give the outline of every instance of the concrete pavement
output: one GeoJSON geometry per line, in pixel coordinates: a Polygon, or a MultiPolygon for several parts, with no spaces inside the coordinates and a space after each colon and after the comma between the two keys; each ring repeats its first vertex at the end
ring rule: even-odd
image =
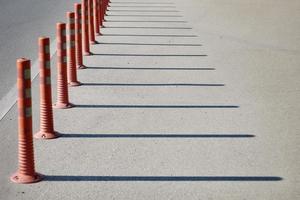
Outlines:
{"type": "MultiPolygon", "coordinates": [[[[49,141],[35,140],[36,165],[37,171],[46,175],[45,181],[30,185],[16,185],[9,182],[8,177],[17,167],[17,153],[16,106],[1,121],[0,131],[4,136],[1,145],[0,195],[0,199],[296,199],[300,197],[299,189],[299,106],[296,102],[299,98],[299,62],[298,23],[299,15],[296,11],[300,4],[296,1],[266,1],[262,3],[258,1],[200,1],[188,0],[182,5],[180,1],[175,0],[160,4],[150,0],[133,3],[124,0],[119,3],[112,3],[102,36],[96,39],[101,43],[92,47],[93,56],[85,57],[85,63],[88,69],[78,71],[79,80],[85,85],[70,89],[70,101],[78,106],[69,110],[55,110],[55,129],[64,134],[61,138],[49,141]],[[154,12],[112,11],[114,10],[151,10],[154,12]],[[158,13],[157,10],[173,10],[181,12],[158,13]]],[[[34,105],[38,105],[38,81],[33,81],[34,105]]],[[[34,106],[34,130],[38,131],[38,106],[34,106]]],[[[55,88],[55,77],[53,76],[53,88],[55,88]]],[[[53,60],[53,75],[56,73],[53,60]]]]}

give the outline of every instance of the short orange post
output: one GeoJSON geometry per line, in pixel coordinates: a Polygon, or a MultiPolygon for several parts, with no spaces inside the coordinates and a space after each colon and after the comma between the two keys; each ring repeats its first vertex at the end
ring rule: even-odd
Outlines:
{"type": "Polygon", "coordinates": [[[68,51],[68,82],[70,86],[78,86],[82,84],[77,80],[76,57],[75,59],[76,55],[75,36],[75,13],[73,12],[69,12],[67,13],[68,23],[68,51]]]}
{"type": "Polygon", "coordinates": [[[12,182],[25,184],[39,182],[43,177],[35,171],[34,156],[34,151],[32,133],[32,112],[31,89],[31,71],[30,60],[23,58],[17,60],[17,71],[18,75],[17,79],[18,93],[18,138],[18,171],[10,177],[12,182]]]}
{"type": "Polygon", "coordinates": [[[94,18],[95,32],[97,36],[102,35],[100,34],[99,19],[99,14],[98,9],[99,7],[98,2],[99,4],[98,0],[93,0],[94,8],[94,18]]]}
{"type": "Polygon", "coordinates": [[[83,55],[87,56],[91,55],[90,49],[89,38],[89,19],[88,4],[88,0],[82,0],[82,21],[83,39],[83,55]]]}
{"type": "Polygon", "coordinates": [[[96,44],[95,36],[94,27],[94,22],[93,9],[94,5],[93,4],[93,0],[88,0],[89,14],[89,28],[90,40],[91,44],[96,44]]]}
{"type": "Polygon", "coordinates": [[[34,135],[36,139],[37,138],[50,139],[56,138],[59,136],[57,132],[54,131],[53,118],[52,102],[51,83],[50,57],[50,39],[45,37],[40,37],[39,40],[39,53],[40,75],[40,131],[34,135]]]}
{"type": "Polygon", "coordinates": [[[74,3],[75,11],[75,31],[76,49],[76,59],[77,69],[82,69],[87,68],[83,65],[82,48],[82,13],[82,8],[80,3],[76,3],[75,5],[74,3]]]}
{"type": "Polygon", "coordinates": [[[73,106],[72,105],[69,101],[68,89],[67,74],[67,52],[66,47],[67,49],[66,32],[66,24],[64,23],[57,23],[56,27],[57,53],[57,99],[56,104],[52,107],[62,109],[70,108],[73,106]]]}

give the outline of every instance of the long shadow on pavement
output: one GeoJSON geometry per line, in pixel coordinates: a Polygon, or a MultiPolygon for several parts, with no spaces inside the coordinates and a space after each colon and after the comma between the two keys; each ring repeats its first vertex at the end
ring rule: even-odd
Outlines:
{"type": "Polygon", "coordinates": [[[230,109],[228,108],[234,109],[239,108],[239,106],[233,105],[97,105],[79,104],[74,104],[74,107],[79,108],[135,108],[140,108],[151,109],[155,108],[162,109],[190,109],[194,108],[205,109],[230,109]]]}
{"type": "Polygon", "coordinates": [[[226,181],[279,181],[283,180],[283,178],[275,176],[85,176],[53,175],[48,175],[44,177],[45,182],[46,181],[141,181],[145,182],[146,181],[159,181],[157,182],[164,181],[176,182],[180,181],[184,182],[184,181],[188,182],[197,181],[221,181],[219,182],[226,181]]]}
{"type": "Polygon", "coordinates": [[[96,44],[107,45],[124,45],[129,46],[127,45],[146,46],[183,46],[190,47],[199,46],[203,46],[200,44],[183,44],[169,43],[171,44],[163,43],[141,43],[125,42],[99,42],[96,44]]]}
{"type": "Polygon", "coordinates": [[[226,86],[223,84],[200,84],[182,83],[168,83],[156,84],[152,83],[146,84],[141,84],[135,83],[137,84],[123,83],[82,83],[82,86],[113,86],[130,87],[180,87],[178,86],[185,87],[215,87],[226,86]]]}
{"type": "Polygon", "coordinates": [[[255,137],[255,135],[247,134],[88,134],[68,133],[64,133],[60,134],[61,139],[62,138],[250,138],[255,137]]]}
{"type": "Polygon", "coordinates": [[[181,70],[186,71],[184,70],[191,71],[196,70],[194,71],[201,70],[215,70],[215,68],[173,68],[175,67],[170,68],[166,68],[156,67],[157,68],[151,67],[88,67],[85,69],[100,69],[117,70],[181,70]]]}

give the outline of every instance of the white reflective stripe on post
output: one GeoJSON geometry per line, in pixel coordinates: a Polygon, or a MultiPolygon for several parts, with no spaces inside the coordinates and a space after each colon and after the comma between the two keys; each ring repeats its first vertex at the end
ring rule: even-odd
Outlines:
{"type": "Polygon", "coordinates": [[[31,107],[26,107],[25,110],[25,117],[31,117],[32,115],[32,111],[31,107]]]}
{"type": "Polygon", "coordinates": [[[67,63],[67,56],[63,56],[63,63],[67,63]]]}
{"type": "Polygon", "coordinates": [[[25,69],[24,72],[24,79],[26,79],[27,80],[31,78],[31,70],[29,69],[25,69]]]}
{"type": "Polygon", "coordinates": [[[50,53],[50,49],[49,45],[45,45],[45,53],[49,54],[50,53]]]}
{"type": "Polygon", "coordinates": [[[45,68],[50,69],[50,61],[46,61],[45,64],[45,68]]]}
{"type": "Polygon", "coordinates": [[[51,77],[46,77],[46,85],[51,85],[51,77]]]}
{"type": "Polygon", "coordinates": [[[31,88],[26,88],[25,91],[25,98],[31,98],[31,88]]]}

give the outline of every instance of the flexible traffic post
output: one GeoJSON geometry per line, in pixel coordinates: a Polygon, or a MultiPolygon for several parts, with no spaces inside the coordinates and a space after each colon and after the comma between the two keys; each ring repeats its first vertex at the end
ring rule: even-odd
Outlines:
{"type": "Polygon", "coordinates": [[[73,12],[69,12],[67,13],[68,23],[68,46],[67,50],[68,58],[68,84],[71,86],[78,86],[82,84],[77,80],[76,57],[75,40],[75,13],[73,12]]]}
{"type": "Polygon", "coordinates": [[[39,182],[43,177],[35,171],[34,156],[34,150],[32,134],[32,111],[31,88],[31,71],[30,60],[23,58],[17,60],[17,76],[18,98],[18,168],[17,172],[13,174],[10,178],[12,182],[25,184],[39,182]]]}
{"type": "Polygon", "coordinates": [[[83,65],[82,48],[82,13],[82,8],[80,3],[76,3],[75,5],[74,3],[75,11],[75,33],[76,49],[76,59],[77,69],[82,69],[87,68],[83,65]]]}
{"type": "Polygon", "coordinates": [[[82,21],[83,39],[83,55],[87,56],[91,55],[90,49],[89,38],[89,19],[88,14],[89,16],[88,7],[88,0],[82,0],[82,21]]]}
{"type": "Polygon", "coordinates": [[[105,3],[104,8],[104,15],[106,16],[108,14],[106,14],[108,6],[108,0],[104,0],[105,3]]]}
{"type": "Polygon", "coordinates": [[[40,71],[39,69],[40,79],[40,128],[39,132],[34,135],[35,138],[51,139],[56,138],[60,135],[54,130],[53,116],[52,103],[51,80],[50,57],[50,39],[45,37],[40,37],[38,41],[39,45],[39,65],[40,71]]]}
{"type": "Polygon", "coordinates": [[[68,89],[67,74],[67,50],[66,29],[66,24],[64,23],[57,23],[56,28],[57,51],[57,100],[53,107],[56,108],[63,109],[70,108],[73,106],[72,105],[69,101],[68,89]]]}
{"type": "Polygon", "coordinates": [[[96,44],[95,36],[94,27],[94,23],[93,8],[94,7],[93,4],[93,0],[88,0],[89,14],[89,32],[90,40],[91,44],[96,44]]]}
{"type": "Polygon", "coordinates": [[[97,36],[102,35],[100,34],[99,21],[99,11],[98,13],[99,3],[98,5],[99,1],[97,0],[93,0],[94,9],[93,13],[94,11],[94,18],[95,32],[97,36]]]}
{"type": "Polygon", "coordinates": [[[99,25],[98,23],[99,28],[99,32],[102,30],[100,30],[102,25],[101,12],[101,0],[97,0],[98,2],[98,21],[99,25]]]}
{"type": "Polygon", "coordinates": [[[99,0],[99,26],[102,27],[103,27],[103,15],[102,17],[103,9],[103,0],[99,0]]]}

